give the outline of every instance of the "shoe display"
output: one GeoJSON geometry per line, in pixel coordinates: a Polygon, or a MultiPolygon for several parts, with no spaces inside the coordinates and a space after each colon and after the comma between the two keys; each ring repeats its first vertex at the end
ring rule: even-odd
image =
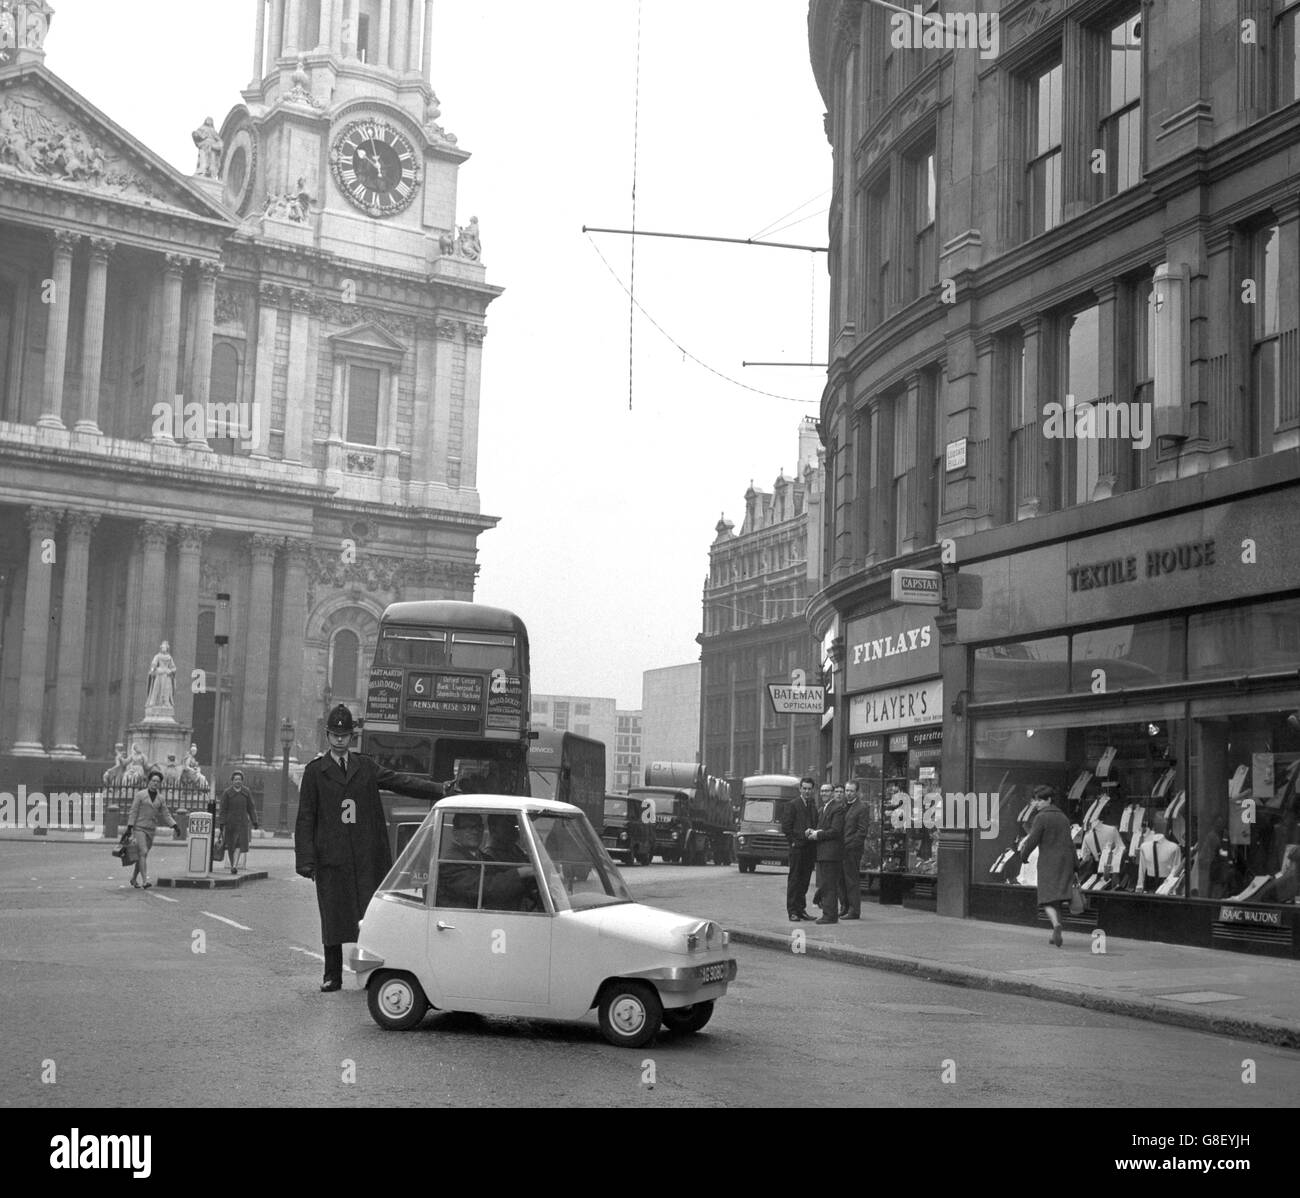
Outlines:
{"type": "Polygon", "coordinates": [[[331,979],[325,979],[319,988],[322,993],[338,991],[342,989],[342,984],[341,980],[331,979]]]}

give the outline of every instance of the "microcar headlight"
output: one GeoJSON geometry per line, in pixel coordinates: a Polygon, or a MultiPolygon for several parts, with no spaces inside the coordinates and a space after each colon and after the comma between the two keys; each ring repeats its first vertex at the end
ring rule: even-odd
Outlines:
{"type": "Polygon", "coordinates": [[[729,934],[714,921],[701,921],[686,931],[687,952],[706,951],[713,951],[726,946],[729,942],[729,934]]]}

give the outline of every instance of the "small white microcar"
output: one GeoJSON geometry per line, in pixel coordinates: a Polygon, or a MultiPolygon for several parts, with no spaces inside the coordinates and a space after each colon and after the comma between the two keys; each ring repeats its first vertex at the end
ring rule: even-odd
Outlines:
{"type": "Polygon", "coordinates": [[[690,1033],[703,1027],[738,970],[724,930],[712,921],[681,916],[636,902],[583,812],[570,804],[520,797],[466,795],[440,801],[424,820],[369,903],[350,963],[367,985],[369,1012],[383,1029],[410,1029],[420,1022],[428,1009],[568,1021],[582,1021],[595,1010],[603,1036],[614,1045],[637,1048],[652,1040],[661,1024],[670,1031],[690,1033]]]}

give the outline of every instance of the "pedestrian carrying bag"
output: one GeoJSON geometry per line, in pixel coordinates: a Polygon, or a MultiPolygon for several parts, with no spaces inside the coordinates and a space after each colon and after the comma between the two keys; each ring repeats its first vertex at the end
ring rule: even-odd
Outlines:
{"type": "Polygon", "coordinates": [[[1077,916],[1083,914],[1086,908],[1086,900],[1076,876],[1072,881],[1070,891],[1069,910],[1071,915],[1077,916]]]}

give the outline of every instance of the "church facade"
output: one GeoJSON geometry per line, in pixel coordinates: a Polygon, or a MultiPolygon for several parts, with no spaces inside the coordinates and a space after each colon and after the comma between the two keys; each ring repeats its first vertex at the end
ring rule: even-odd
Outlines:
{"type": "Polygon", "coordinates": [[[497,522],[481,513],[476,483],[479,383],[487,307],[501,289],[486,283],[477,219],[456,225],[457,171],[469,155],[443,127],[429,78],[432,0],[257,0],[253,79],[225,120],[199,125],[195,173],[179,173],[61,80],[45,63],[46,36],[59,28],[47,0],[0,0],[0,746],[9,788],[93,775],[145,710],[151,660],[166,640],[175,670],[175,721],[192,729],[200,762],[256,766],[279,760],[282,720],[295,725],[294,758],[314,755],[327,708],[342,701],[359,713],[381,610],[393,600],[473,598],[478,536],[497,522]],[[229,614],[229,641],[217,670],[218,595],[229,614]]]}

